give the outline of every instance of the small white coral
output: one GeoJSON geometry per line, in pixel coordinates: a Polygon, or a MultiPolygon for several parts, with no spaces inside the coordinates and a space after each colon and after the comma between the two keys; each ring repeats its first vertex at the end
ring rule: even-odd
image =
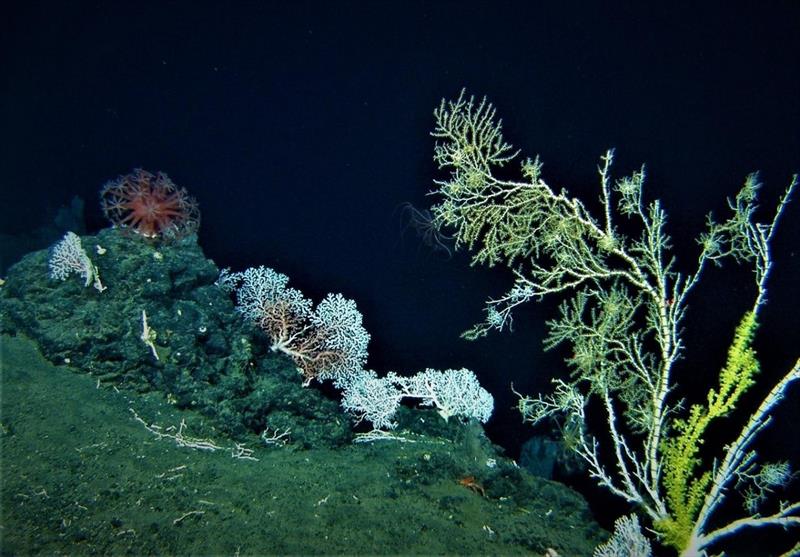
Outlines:
{"type": "Polygon", "coordinates": [[[612,537],[605,543],[597,547],[594,552],[593,557],[650,557],[652,553],[650,542],[642,533],[638,519],[635,515],[631,515],[621,517],[615,521],[615,528],[612,537]]]}
{"type": "Polygon", "coordinates": [[[393,418],[399,406],[402,395],[394,386],[391,381],[384,378],[379,378],[373,370],[362,370],[352,376],[350,382],[344,392],[341,403],[342,407],[347,411],[353,414],[358,422],[367,419],[377,430],[393,429],[396,425],[393,418]]]}
{"type": "Polygon", "coordinates": [[[100,281],[99,272],[83,248],[80,237],[76,234],[70,231],[65,234],[64,238],[53,247],[48,264],[51,278],[64,281],[69,276],[74,273],[78,273],[84,280],[87,287],[92,285],[101,293],[105,288],[100,281]]]}

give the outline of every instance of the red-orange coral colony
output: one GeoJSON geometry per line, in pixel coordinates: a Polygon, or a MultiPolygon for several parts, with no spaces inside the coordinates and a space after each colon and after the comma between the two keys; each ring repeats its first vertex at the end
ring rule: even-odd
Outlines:
{"type": "Polygon", "coordinates": [[[199,226],[200,212],[196,200],[188,194],[185,188],[178,188],[165,173],[159,172],[154,175],[142,169],[135,169],[132,173],[122,176],[105,184],[101,191],[101,205],[104,215],[117,227],[128,228],[148,238],[178,238],[196,232],[199,226]]]}

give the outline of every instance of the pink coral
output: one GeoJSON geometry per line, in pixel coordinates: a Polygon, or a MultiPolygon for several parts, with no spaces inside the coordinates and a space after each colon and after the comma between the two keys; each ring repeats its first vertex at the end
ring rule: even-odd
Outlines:
{"type": "Polygon", "coordinates": [[[135,169],[132,173],[122,176],[105,184],[101,191],[101,206],[105,216],[117,227],[128,228],[148,238],[176,238],[185,236],[196,232],[199,226],[200,214],[196,200],[188,194],[185,188],[179,188],[162,172],[153,174],[141,169],[135,169]]]}

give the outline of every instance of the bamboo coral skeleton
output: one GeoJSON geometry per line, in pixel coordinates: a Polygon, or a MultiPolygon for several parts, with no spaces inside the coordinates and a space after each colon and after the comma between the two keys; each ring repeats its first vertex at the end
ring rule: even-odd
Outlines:
{"type": "Polygon", "coordinates": [[[503,296],[487,301],[485,320],[463,334],[470,340],[513,325],[513,310],[525,302],[555,295],[565,296],[557,318],[549,321],[545,349],[568,345],[570,356],[565,359],[572,373],[568,379],[555,379],[553,393],[520,398],[519,407],[526,421],[536,422],[553,417],[576,426],[579,440],[575,447],[597,482],[634,505],[651,520],[661,541],[688,556],[705,555],[712,544],[745,527],[800,525],[800,502],[782,502],[776,510],[758,512],[718,527],[711,520],[736,480],[764,466],[751,446],[758,433],[770,423],[772,413],[792,383],[800,378],[800,358],[793,364],[763,400],[733,442],[720,449],[721,457],[706,471],[697,456],[706,427],[713,419],[726,415],[753,381],[758,364],[750,344],[758,323],[756,318],[766,301],[766,283],[772,268],[770,246],[777,224],[797,183],[796,175],[780,199],[771,222],[755,222],[757,196],[760,185],[756,174],[750,175],[729,206],[732,215],[720,223],[709,215],[705,232],[700,237],[696,271],[687,274],[676,271],[669,238],[665,231],[666,215],[659,201],[643,201],[644,167],[617,181],[611,175],[614,151],[608,150],[598,166],[602,211],[598,219],[583,202],[549,186],[542,177],[542,165],[538,158],[522,161],[520,182],[498,177],[497,171],[519,154],[505,140],[491,103],[461,94],[457,100],[443,103],[434,111],[435,162],[449,174],[436,182],[438,202],[431,208],[436,223],[453,231],[457,247],[474,248],[473,263],[508,264],[517,280],[503,296]],[[674,399],[676,363],[684,353],[683,323],[689,298],[707,267],[727,259],[753,265],[756,287],[755,301],[742,321],[746,336],[735,339],[719,384],[711,387],[705,404],[693,404],[686,415],[674,399]],[[585,407],[594,399],[606,418],[602,436],[591,435],[585,407]],[[618,218],[639,229],[638,237],[622,233],[618,218]]]}

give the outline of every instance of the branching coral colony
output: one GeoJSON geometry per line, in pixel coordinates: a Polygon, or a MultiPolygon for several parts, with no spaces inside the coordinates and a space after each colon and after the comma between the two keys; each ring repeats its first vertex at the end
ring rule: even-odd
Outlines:
{"type": "Polygon", "coordinates": [[[658,201],[643,201],[644,169],[616,181],[611,178],[613,150],[602,156],[599,169],[603,214],[596,218],[580,200],[552,189],[541,177],[542,163],[536,158],[521,162],[521,182],[499,178],[496,171],[518,155],[504,139],[493,107],[485,100],[479,101],[462,93],[456,101],[443,102],[435,111],[435,162],[449,173],[446,179],[435,181],[438,201],[432,208],[437,225],[453,231],[458,246],[473,249],[473,264],[506,264],[515,272],[516,282],[502,297],[487,301],[485,320],[463,334],[470,340],[512,325],[512,311],[522,303],[552,295],[564,297],[558,318],[549,321],[545,349],[567,344],[571,356],[566,360],[571,372],[569,379],[555,379],[553,394],[519,398],[519,407],[526,421],[536,423],[548,418],[564,420],[580,437],[574,449],[586,462],[593,478],[645,514],[660,542],[686,555],[704,555],[712,544],[746,527],[800,526],[800,502],[781,502],[768,508],[766,495],[788,483],[792,473],[787,463],[762,463],[751,446],[755,436],[769,424],[773,410],[794,380],[800,379],[800,358],[780,379],[730,443],[703,456],[714,457],[713,465],[701,460],[700,448],[710,422],[731,412],[744,392],[755,383],[759,365],[751,346],[772,265],[770,245],[778,221],[798,180],[796,175],[779,202],[771,223],[754,220],[759,184],[756,174],[750,175],[734,199],[729,201],[731,215],[721,223],[708,216],[706,230],[699,237],[700,254],[693,274],[676,272],[665,227],[665,213],[658,201]],[[757,296],[735,332],[726,363],[704,401],[683,409],[673,392],[677,384],[672,372],[684,348],[681,325],[689,296],[707,266],[728,258],[753,266],[757,296]],[[745,504],[744,517],[721,526],[712,519],[724,499],[737,487],[745,504]],[[589,432],[585,412],[589,400],[597,400],[605,415],[605,431],[597,436],[589,432]],[[636,236],[620,233],[617,220],[625,218],[641,232],[636,236]]]}

